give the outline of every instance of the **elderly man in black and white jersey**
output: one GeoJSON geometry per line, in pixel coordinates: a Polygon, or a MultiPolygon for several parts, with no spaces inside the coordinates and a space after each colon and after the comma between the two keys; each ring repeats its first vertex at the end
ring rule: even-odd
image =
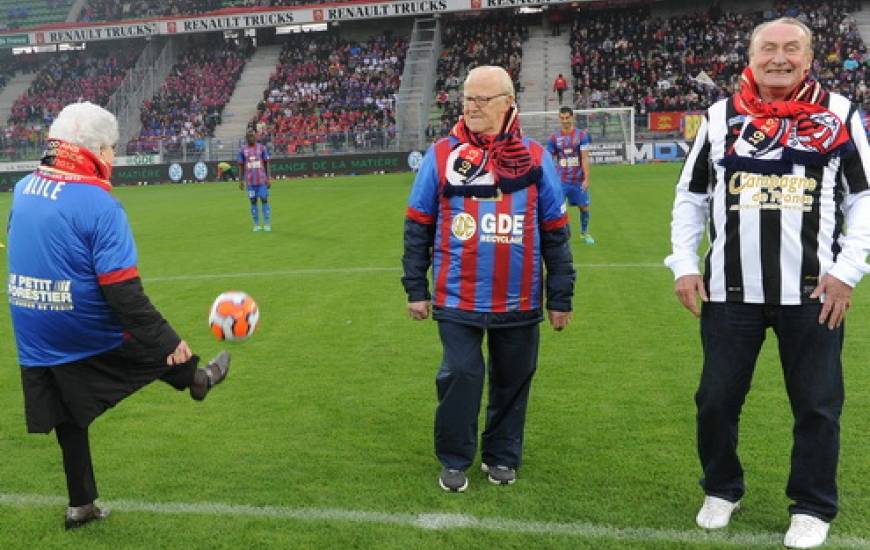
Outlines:
{"type": "Polygon", "coordinates": [[[866,261],[870,245],[870,149],[857,107],[838,94],[826,92],[809,74],[812,60],[812,32],[797,19],[783,18],[758,25],[749,42],[749,64],[743,73],[739,92],[709,108],[678,182],[672,222],[673,253],[664,261],[676,275],[675,293],[682,304],[700,319],[704,359],[699,389],[696,394],[698,450],[703,470],[701,484],[706,497],[696,519],[699,526],[710,529],[726,527],[744,494],[744,474],[737,454],[738,420],[767,328],[772,327],[778,339],[781,363],[794,418],[794,439],[787,493],[791,501],[791,523],[783,543],[790,548],[809,548],[823,545],[838,508],[836,473],[839,451],[839,421],[844,399],[841,353],[845,318],[853,288],[868,269],[866,261]],[[697,249],[708,222],[710,243],[702,279],[699,271],[697,249]]]}

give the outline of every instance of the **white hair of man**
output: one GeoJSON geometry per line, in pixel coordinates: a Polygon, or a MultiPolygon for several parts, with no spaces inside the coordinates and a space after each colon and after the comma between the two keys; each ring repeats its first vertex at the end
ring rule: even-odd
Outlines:
{"type": "Polygon", "coordinates": [[[762,23],[756,26],[751,33],[748,48],[748,53],[750,57],[753,55],[753,49],[755,40],[758,34],[768,27],[777,24],[788,24],[798,27],[804,33],[806,40],[807,51],[812,57],[813,40],[812,31],[808,26],[798,19],[791,17],[780,17],[780,18],[762,23]]]}
{"type": "Polygon", "coordinates": [[[471,69],[467,75],[466,82],[474,75],[480,74],[482,73],[496,76],[501,88],[503,89],[503,93],[510,95],[511,97],[515,97],[515,91],[513,82],[508,72],[503,67],[488,65],[483,65],[471,69]]]}
{"type": "Polygon", "coordinates": [[[97,105],[87,102],[73,103],[68,105],[62,109],[50,127],[48,134],[48,139],[59,139],[75,145],[83,147],[98,154],[103,147],[113,147],[119,139],[119,133],[117,119],[112,113],[97,105]]]}

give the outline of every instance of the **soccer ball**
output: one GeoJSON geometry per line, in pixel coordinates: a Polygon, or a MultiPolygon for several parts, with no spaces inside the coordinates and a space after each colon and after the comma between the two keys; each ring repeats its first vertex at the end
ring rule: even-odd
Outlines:
{"type": "Polygon", "coordinates": [[[209,320],[210,329],[218,340],[240,341],[248,338],[254,333],[259,319],[259,310],[257,304],[247,293],[240,291],[230,291],[220,294],[214,301],[210,311],[209,320]]]}

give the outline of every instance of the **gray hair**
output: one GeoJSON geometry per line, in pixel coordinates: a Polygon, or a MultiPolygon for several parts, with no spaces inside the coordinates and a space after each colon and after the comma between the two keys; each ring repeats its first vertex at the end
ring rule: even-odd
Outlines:
{"type": "Polygon", "coordinates": [[[119,138],[118,124],[115,116],[104,108],[89,102],[71,103],[62,109],[50,127],[48,134],[48,139],[59,139],[90,150],[98,154],[101,148],[114,146],[119,138]]]}
{"type": "Polygon", "coordinates": [[[466,84],[473,74],[480,73],[490,73],[496,75],[503,92],[515,98],[515,91],[512,79],[507,71],[502,67],[490,65],[481,65],[470,70],[466,78],[466,84]]]}
{"type": "Polygon", "coordinates": [[[792,17],[781,17],[777,19],[761,23],[754,28],[750,36],[748,47],[748,53],[751,58],[753,51],[753,45],[758,34],[770,26],[777,24],[786,24],[796,26],[803,32],[807,39],[808,52],[812,57],[813,47],[813,38],[811,29],[800,20],[792,17]]]}

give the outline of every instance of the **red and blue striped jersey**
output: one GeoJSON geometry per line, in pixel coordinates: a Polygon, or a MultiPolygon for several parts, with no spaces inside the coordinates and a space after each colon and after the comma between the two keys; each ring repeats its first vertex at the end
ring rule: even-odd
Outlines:
{"type": "Polygon", "coordinates": [[[550,136],[546,148],[554,158],[562,183],[580,185],[585,179],[582,164],[582,151],[587,150],[591,142],[589,135],[586,131],[576,128],[571,132],[566,134],[561,131],[550,136]]]}
{"type": "MultiPolygon", "coordinates": [[[[442,139],[427,151],[411,190],[406,216],[421,224],[436,226],[432,256],[433,302],[435,306],[484,313],[532,311],[542,308],[543,272],[541,249],[541,231],[558,229],[568,223],[560,181],[551,159],[537,142],[524,137],[524,144],[529,148],[533,162],[543,169],[540,181],[521,190],[503,194],[491,200],[462,196],[445,196],[443,188],[458,180],[450,171],[456,169],[462,174],[462,160],[469,157],[464,145],[453,137],[442,139]]],[[[475,184],[495,182],[484,165],[475,177],[475,184]]]]}
{"type": "Polygon", "coordinates": [[[254,146],[244,145],[239,154],[239,163],[244,166],[245,181],[247,185],[264,185],[268,182],[266,168],[266,164],[270,159],[267,147],[257,142],[254,146]]]}

